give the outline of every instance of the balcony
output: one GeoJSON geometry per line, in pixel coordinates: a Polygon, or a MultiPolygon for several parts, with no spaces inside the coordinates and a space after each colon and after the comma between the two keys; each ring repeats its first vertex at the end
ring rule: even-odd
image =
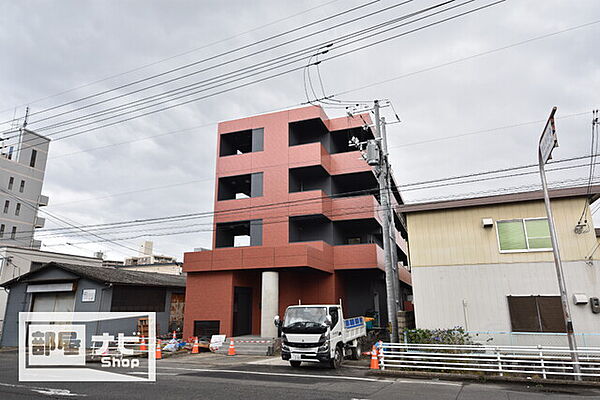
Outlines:
{"type": "Polygon", "coordinates": [[[47,206],[49,201],[49,197],[44,195],[40,195],[38,199],[38,206],[47,206]]]}
{"type": "Polygon", "coordinates": [[[256,247],[217,249],[210,251],[193,252],[184,254],[184,272],[217,271],[247,269],[282,268],[306,267],[332,273],[332,248],[324,243],[312,242],[311,243],[293,244],[275,247],[256,247]]]}
{"type": "Polygon", "coordinates": [[[327,215],[331,220],[336,221],[359,219],[376,219],[381,225],[381,221],[379,213],[379,204],[375,196],[371,195],[361,195],[363,196],[345,197],[339,197],[331,200],[331,212],[327,215]]]}
{"type": "Polygon", "coordinates": [[[45,218],[39,217],[36,216],[34,224],[35,229],[36,228],[43,228],[45,225],[45,218]]]}
{"type": "Polygon", "coordinates": [[[385,271],[384,252],[382,248],[376,244],[372,243],[372,244],[348,245],[344,246],[334,246],[334,270],[355,269],[362,269],[377,268],[385,271]]]}

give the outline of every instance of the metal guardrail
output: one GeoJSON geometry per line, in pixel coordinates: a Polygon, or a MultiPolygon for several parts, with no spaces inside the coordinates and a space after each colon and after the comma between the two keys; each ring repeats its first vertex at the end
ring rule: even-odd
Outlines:
{"type": "Polygon", "coordinates": [[[565,347],[539,346],[496,346],[474,345],[412,344],[400,343],[379,343],[379,366],[381,370],[390,369],[429,370],[447,372],[455,372],[466,371],[500,375],[511,374],[558,379],[572,378],[576,375],[587,378],[600,378],[600,348],[580,348],[576,351],[579,356],[580,374],[574,372],[571,356],[572,351],[565,347]]]}

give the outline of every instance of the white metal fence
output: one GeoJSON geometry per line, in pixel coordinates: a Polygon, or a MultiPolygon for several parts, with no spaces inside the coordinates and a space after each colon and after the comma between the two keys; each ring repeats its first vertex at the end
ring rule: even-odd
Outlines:
{"type": "MultiPolygon", "coordinates": [[[[529,332],[512,332],[490,331],[465,331],[474,344],[493,346],[539,346],[568,347],[568,342],[566,333],[529,332]]],[[[575,337],[578,347],[596,347],[600,348],[600,333],[575,333],[575,337]]],[[[410,331],[401,335],[401,342],[410,343],[410,331]]]]}
{"type": "MultiPolygon", "coordinates": [[[[559,379],[571,379],[575,376],[570,349],[563,347],[539,346],[496,346],[474,345],[448,345],[397,343],[379,343],[379,363],[380,369],[428,370],[439,372],[477,372],[502,376],[508,374],[532,377],[559,379]]],[[[581,371],[580,376],[587,379],[600,379],[600,348],[579,348],[577,352],[581,371]]]]}

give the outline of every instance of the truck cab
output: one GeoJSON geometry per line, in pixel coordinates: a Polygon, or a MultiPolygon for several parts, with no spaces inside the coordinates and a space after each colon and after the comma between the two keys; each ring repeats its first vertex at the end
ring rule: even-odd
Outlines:
{"type": "Polygon", "coordinates": [[[332,368],[339,368],[343,361],[344,357],[349,356],[357,360],[360,354],[359,338],[366,335],[366,328],[363,316],[344,320],[341,305],[298,305],[288,307],[282,320],[276,315],[274,322],[280,328],[282,335],[282,359],[289,361],[292,367],[299,367],[302,362],[312,362],[327,363],[332,368]]]}

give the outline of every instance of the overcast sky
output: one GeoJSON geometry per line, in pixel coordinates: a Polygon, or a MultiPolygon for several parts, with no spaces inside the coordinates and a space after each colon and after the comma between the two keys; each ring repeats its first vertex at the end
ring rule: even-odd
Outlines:
{"type": "MultiPolygon", "coordinates": [[[[328,95],[350,91],[339,99],[361,100],[390,99],[403,122],[388,127],[392,166],[400,184],[535,163],[537,138],[553,105],[558,106],[557,127],[560,145],[553,158],[558,159],[589,154],[591,110],[600,107],[600,23],[579,27],[600,20],[600,3],[596,0],[510,0],[496,6],[320,64],[324,87],[328,95]],[[569,31],[532,41],[528,40],[565,30],[569,31]]],[[[33,113],[227,51],[363,4],[368,0],[270,1],[166,1],[131,0],[61,1],[0,0],[0,121],[23,116],[27,104],[33,113]]],[[[91,224],[206,211],[212,211],[217,122],[298,105],[306,100],[301,69],[289,74],[172,109],[51,143],[43,193],[51,197],[46,211],[77,224],[91,224]]],[[[286,54],[437,3],[417,0],[374,16],[280,48],[138,94],[137,99],[286,54]]],[[[182,259],[183,252],[211,245],[210,218],[169,225],[174,230],[208,230],[178,235],[147,237],[144,231],[106,234],[107,238],[137,237],[119,243],[134,249],[144,238],[154,240],[156,251],[182,259]]],[[[536,174],[425,190],[403,190],[405,202],[457,195],[468,196],[491,190],[504,190],[539,183],[536,174]]],[[[110,243],[86,243],[98,238],[80,233],[75,236],[45,238],[43,249],[89,255],[100,249],[111,258],[120,259],[134,252],[110,243]]],[[[196,67],[200,69],[382,9],[398,2],[383,0],[338,18],[196,67]]],[[[35,120],[72,109],[75,105],[30,117],[32,130],[100,108],[94,108],[36,124],[35,120]]],[[[575,168],[549,174],[551,182],[587,177],[587,168],[575,168]]],[[[376,37],[383,38],[426,24],[421,22],[376,37]]],[[[477,0],[459,9],[465,10],[492,2],[477,0]]],[[[358,47],[359,43],[339,50],[333,45],[330,56],[358,47]]],[[[70,132],[43,131],[55,140],[70,132]]],[[[344,115],[340,109],[325,110],[332,117],[344,115]]],[[[162,78],[178,77],[192,68],[162,78]]],[[[61,226],[48,220],[48,228],[61,226]]],[[[392,121],[390,109],[384,111],[392,121]]]]}

